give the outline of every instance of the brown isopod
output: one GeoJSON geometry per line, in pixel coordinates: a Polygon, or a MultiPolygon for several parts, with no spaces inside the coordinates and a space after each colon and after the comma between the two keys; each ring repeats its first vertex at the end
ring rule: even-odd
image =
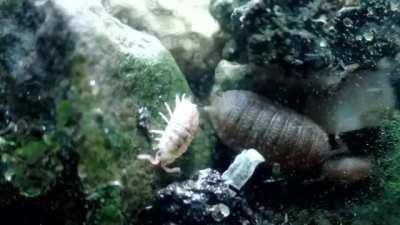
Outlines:
{"type": "Polygon", "coordinates": [[[322,168],[321,179],[325,180],[344,185],[350,185],[364,180],[369,177],[372,173],[373,167],[373,163],[369,158],[361,157],[346,157],[342,158],[336,159],[331,159],[325,162],[322,168]]]}
{"type": "Polygon", "coordinates": [[[282,169],[292,171],[308,171],[314,168],[319,167],[330,157],[348,151],[345,147],[334,150],[331,150],[327,133],[310,119],[254,93],[247,91],[233,90],[221,93],[219,96],[213,96],[210,106],[206,107],[211,119],[213,125],[220,139],[229,147],[236,150],[255,148],[268,160],[279,163],[282,169]]]}

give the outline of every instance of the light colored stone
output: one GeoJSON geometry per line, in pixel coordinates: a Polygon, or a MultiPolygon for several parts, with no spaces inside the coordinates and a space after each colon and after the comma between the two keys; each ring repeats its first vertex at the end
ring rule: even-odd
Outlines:
{"type": "Polygon", "coordinates": [[[148,32],[159,38],[165,47],[170,50],[185,75],[191,80],[198,81],[213,70],[219,60],[221,51],[215,49],[218,48],[218,38],[215,37],[220,29],[218,24],[214,19],[209,12],[210,0],[111,0],[107,0],[108,9],[112,15],[118,18],[124,23],[136,29],[148,32]]]}
{"type": "Polygon", "coordinates": [[[187,34],[191,32],[198,33],[207,38],[212,38],[213,36],[219,29],[217,22],[212,18],[208,11],[209,4],[209,0],[149,0],[145,1],[141,0],[109,0],[109,6],[112,14],[118,16],[124,22],[128,22],[128,25],[135,26],[142,26],[152,32],[156,33],[162,37],[170,35],[178,35],[187,34]],[[121,15],[120,13],[126,12],[123,10],[133,10],[127,15],[121,15]]]}
{"type": "Polygon", "coordinates": [[[307,113],[312,119],[323,127],[329,134],[338,134],[344,132],[358,130],[364,128],[379,126],[389,113],[393,112],[395,108],[395,99],[394,90],[390,83],[389,76],[391,68],[383,68],[375,71],[360,71],[348,75],[347,79],[341,83],[339,90],[330,96],[318,96],[310,97],[305,108],[307,113]]]}
{"type": "Polygon", "coordinates": [[[273,65],[262,67],[250,64],[241,64],[225,60],[221,60],[218,64],[215,70],[215,79],[214,84],[212,89],[212,93],[216,93],[225,91],[230,90],[238,89],[243,90],[248,90],[256,92],[261,92],[270,87],[268,85],[272,82],[284,83],[288,87],[292,87],[294,82],[290,79],[285,79],[283,75],[283,70],[277,66],[273,65]]]}

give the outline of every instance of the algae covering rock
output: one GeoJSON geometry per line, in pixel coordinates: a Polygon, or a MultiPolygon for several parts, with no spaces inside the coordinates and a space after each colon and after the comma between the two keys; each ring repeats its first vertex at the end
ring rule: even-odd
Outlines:
{"type": "Polygon", "coordinates": [[[93,192],[87,197],[91,203],[90,207],[92,211],[88,216],[89,218],[89,224],[99,224],[106,225],[121,224],[122,221],[124,221],[123,212],[121,208],[122,200],[121,186],[117,183],[113,183],[108,185],[100,186],[93,192]]]}
{"type": "MultiPolygon", "coordinates": [[[[61,146],[61,141],[57,136],[54,129],[53,116],[54,111],[50,109],[53,105],[52,95],[55,91],[54,86],[59,78],[58,69],[64,68],[65,64],[55,60],[65,56],[68,45],[46,55],[43,51],[46,47],[41,41],[48,35],[44,30],[38,30],[42,23],[50,28],[57,25],[57,23],[45,23],[43,14],[33,10],[23,1],[8,1],[1,2],[0,27],[0,117],[0,136],[2,141],[0,145],[2,181],[12,183],[19,191],[22,196],[34,197],[44,194],[55,185],[56,178],[60,176],[63,169],[63,165],[61,157],[62,152],[67,151],[68,146],[61,146]],[[57,69],[53,65],[58,63],[57,69]],[[51,74],[53,76],[45,76],[51,74]]],[[[45,44],[56,44],[52,38],[45,44]]],[[[54,32],[55,38],[60,32],[54,32]]]]}
{"type": "MultiPolygon", "coordinates": [[[[146,162],[136,160],[136,154],[151,151],[150,137],[146,130],[138,128],[139,109],[145,106],[151,113],[151,129],[162,129],[165,125],[157,113],[164,110],[163,102],[169,102],[172,106],[172,101],[176,94],[190,93],[189,88],[175,62],[169,52],[162,47],[159,41],[151,36],[138,32],[122,24],[107,13],[102,6],[94,1],[88,7],[78,1],[74,2],[54,1],[54,7],[64,14],[67,18],[69,27],[74,34],[77,47],[74,58],[70,81],[69,100],[81,115],[81,119],[77,138],[81,139],[78,151],[81,157],[80,172],[84,185],[89,190],[101,184],[112,182],[121,182],[123,187],[124,203],[128,214],[134,214],[144,207],[151,198],[159,183],[160,173],[146,162]]],[[[204,132],[200,131],[193,146],[184,157],[188,162],[182,170],[189,175],[193,170],[204,167],[210,162],[210,152],[212,145],[204,132]]]]}
{"type": "MultiPolygon", "coordinates": [[[[156,38],[128,27],[106,12],[102,4],[96,0],[84,1],[74,0],[22,1],[10,1],[0,5],[7,13],[1,14],[0,41],[0,127],[3,182],[10,183],[24,195],[34,197],[46,195],[59,182],[63,183],[64,175],[78,176],[82,184],[81,192],[87,194],[86,201],[95,202],[104,197],[112,207],[103,204],[89,212],[99,222],[87,221],[96,224],[119,224],[130,219],[134,222],[138,214],[152,199],[157,188],[164,184],[165,180],[178,177],[166,175],[161,171],[145,162],[136,159],[138,153],[150,153],[155,143],[147,129],[163,129],[165,124],[157,113],[166,111],[162,103],[167,102],[172,106],[176,94],[192,95],[189,87],[171,55],[156,38]],[[118,193],[105,191],[110,186],[119,189],[118,193]]],[[[188,151],[177,163],[181,166],[185,177],[197,169],[209,167],[211,150],[214,146],[209,125],[203,120],[198,133],[188,151]]]]}
{"type": "Polygon", "coordinates": [[[357,217],[369,222],[371,224],[377,225],[380,224],[396,224],[400,223],[400,218],[398,214],[400,203],[400,112],[396,111],[392,118],[388,119],[384,122],[379,136],[380,148],[375,152],[376,162],[376,170],[375,182],[376,184],[372,192],[364,202],[364,204],[358,206],[353,209],[357,217]]]}

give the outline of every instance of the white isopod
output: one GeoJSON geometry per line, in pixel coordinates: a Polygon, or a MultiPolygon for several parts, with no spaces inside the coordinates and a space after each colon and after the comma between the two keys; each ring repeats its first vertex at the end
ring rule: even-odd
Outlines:
{"type": "Polygon", "coordinates": [[[196,105],[194,104],[182,94],[181,98],[177,95],[176,95],[174,111],[172,113],[170,106],[165,101],[165,105],[170,117],[170,120],[163,113],[159,112],[160,115],[167,124],[165,130],[151,130],[151,132],[161,136],[155,139],[158,141],[156,149],[157,150],[155,157],[148,154],[139,154],[137,159],[148,160],[153,164],[161,166],[167,173],[180,173],[180,167],[168,168],[166,166],[172,163],[184,153],[195,136],[199,122],[199,113],[196,105]]]}

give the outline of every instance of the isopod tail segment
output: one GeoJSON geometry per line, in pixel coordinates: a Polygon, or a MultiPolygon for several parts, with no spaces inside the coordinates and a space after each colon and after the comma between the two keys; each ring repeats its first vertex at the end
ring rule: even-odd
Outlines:
{"type": "Polygon", "coordinates": [[[306,180],[302,182],[305,186],[324,182],[328,182],[333,184],[337,187],[346,187],[354,185],[360,183],[373,175],[374,171],[374,167],[372,159],[368,157],[362,157],[349,156],[343,157],[335,158],[328,160],[322,165],[320,177],[306,180]]]}

